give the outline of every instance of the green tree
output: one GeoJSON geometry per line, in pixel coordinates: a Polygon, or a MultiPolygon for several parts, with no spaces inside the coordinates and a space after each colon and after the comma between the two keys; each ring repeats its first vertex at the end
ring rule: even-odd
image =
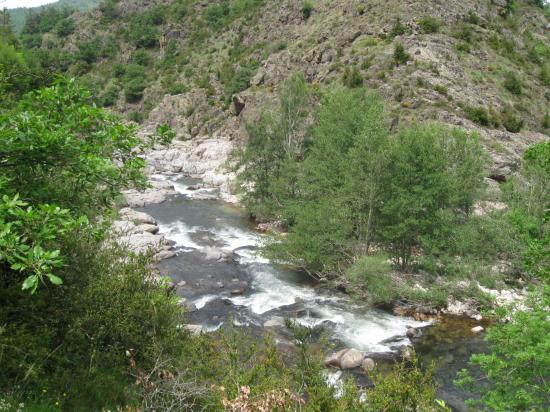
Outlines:
{"type": "Polygon", "coordinates": [[[239,161],[239,166],[243,167],[239,177],[240,182],[246,186],[251,185],[245,192],[244,201],[248,208],[258,217],[277,217],[283,211],[286,200],[293,197],[297,175],[295,168],[295,162],[303,156],[305,138],[303,124],[307,113],[305,109],[309,101],[309,91],[303,74],[296,74],[287,79],[280,91],[279,98],[280,102],[278,110],[262,113],[260,121],[247,124],[249,139],[245,148],[237,154],[239,161]]]}
{"type": "Polygon", "coordinates": [[[509,322],[496,324],[488,330],[486,340],[490,349],[490,354],[476,354],[472,356],[471,363],[480,367],[489,383],[488,386],[480,387],[467,370],[462,370],[456,383],[482,395],[478,401],[470,401],[471,404],[481,406],[486,410],[503,411],[541,411],[547,409],[550,398],[550,325],[547,308],[550,303],[548,285],[543,297],[538,296],[539,301],[528,311],[520,310],[513,314],[509,322]]]}
{"type": "Polygon", "coordinates": [[[380,212],[381,236],[395,260],[404,271],[409,267],[413,249],[420,246],[422,237],[432,237],[445,223],[447,211],[454,211],[458,208],[469,209],[482,182],[483,172],[483,155],[477,137],[455,129],[451,130],[437,125],[416,125],[403,131],[392,141],[387,164],[384,200],[380,212]]]}
{"type": "MultiPolygon", "coordinates": [[[[139,156],[140,151],[146,147],[135,135],[135,130],[121,124],[118,118],[92,105],[92,96],[73,81],[59,79],[54,86],[27,94],[15,109],[0,116],[0,182],[4,195],[1,222],[1,260],[8,263],[12,269],[27,276],[22,288],[35,290],[43,278],[48,277],[54,284],[62,281],[52,273],[53,268],[59,268],[61,264],[57,240],[70,228],[87,223],[86,217],[92,218],[109,209],[122,188],[133,184],[144,186],[144,180],[141,171],[144,162],[139,156]]],[[[162,128],[161,133],[166,136],[166,130],[162,128]]]]}

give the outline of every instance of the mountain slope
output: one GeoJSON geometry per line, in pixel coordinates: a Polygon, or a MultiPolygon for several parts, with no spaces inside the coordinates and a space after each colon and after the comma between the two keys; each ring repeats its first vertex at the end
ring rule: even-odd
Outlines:
{"type": "Polygon", "coordinates": [[[351,87],[363,84],[379,92],[386,101],[392,126],[430,119],[479,131],[495,162],[491,175],[499,181],[515,169],[515,162],[526,146],[548,137],[547,112],[550,100],[550,24],[541,8],[527,1],[515,3],[498,0],[490,2],[468,1],[370,1],[320,0],[315,2],[240,0],[207,2],[199,1],[104,1],[99,9],[75,16],[77,31],[66,38],[45,34],[42,47],[60,51],[68,63],[68,73],[79,74],[104,102],[138,121],[146,120],[152,110],[151,122],[167,120],[175,126],[181,138],[217,133],[244,139],[243,124],[274,98],[277,85],[292,72],[303,71],[311,84],[345,83],[351,87]]]}
{"type": "Polygon", "coordinates": [[[15,32],[20,33],[24,25],[26,17],[29,13],[35,13],[48,8],[62,8],[66,7],[70,9],[79,10],[88,10],[98,5],[100,0],[59,0],[59,1],[38,7],[21,7],[9,10],[12,22],[15,32]]]}

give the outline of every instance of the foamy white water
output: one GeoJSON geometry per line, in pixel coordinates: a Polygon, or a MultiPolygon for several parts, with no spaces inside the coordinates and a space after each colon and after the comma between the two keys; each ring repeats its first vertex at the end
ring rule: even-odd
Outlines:
{"type": "MultiPolygon", "coordinates": [[[[267,319],[266,313],[272,311],[269,316],[282,314],[276,309],[295,304],[302,314],[295,320],[303,325],[312,326],[322,325],[347,346],[366,352],[389,352],[392,346],[407,343],[406,331],[409,326],[418,327],[428,324],[408,318],[397,317],[387,313],[349,302],[344,298],[323,294],[313,287],[290,277],[276,266],[270,264],[269,260],[257,254],[255,249],[260,245],[263,236],[250,229],[238,226],[240,221],[229,218],[223,212],[218,216],[209,216],[210,210],[203,210],[212,206],[211,213],[215,214],[217,202],[211,203],[200,203],[200,208],[185,210],[189,213],[182,213],[190,223],[194,219],[200,223],[193,225],[184,221],[175,213],[177,220],[159,224],[160,231],[168,239],[174,241],[179,248],[188,248],[202,252],[206,260],[216,258],[220,252],[235,254],[241,269],[246,271],[250,278],[250,288],[246,294],[227,297],[227,292],[221,289],[219,294],[208,293],[192,301],[199,311],[211,302],[223,296],[234,305],[247,308],[250,318],[267,319]]],[[[169,176],[167,179],[174,183],[176,190],[188,199],[205,199],[204,194],[216,196],[217,191],[210,189],[189,190],[188,185],[177,176],[169,176]]],[[[236,324],[248,324],[248,321],[235,319],[236,324]]],[[[246,313],[239,312],[241,317],[247,319],[246,313]]]]}

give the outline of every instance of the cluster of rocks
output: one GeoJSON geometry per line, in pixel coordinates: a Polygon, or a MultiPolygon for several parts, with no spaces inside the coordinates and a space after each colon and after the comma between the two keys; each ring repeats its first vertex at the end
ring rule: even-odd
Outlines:
{"type": "Polygon", "coordinates": [[[370,372],[375,368],[376,364],[372,358],[366,357],[363,353],[356,349],[350,348],[345,348],[329,356],[325,360],[325,365],[328,367],[333,367],[344,370],[354,369],[359,367],[366,372],[370,372]]]}
{"type": "Polygon", "coordinates": [[[156,220],[151,216],[143,212],[136,211],[130,208],[124,208],[119,211],[119,219],[114,221],[112,225],[112,231],[117,242],[137,254],[142,254],[150,252],[154,253],[154,256],[157,261],[175,256],[175,252],[165,237],[159,234],[159,229],[156,220]]]}
{"type": "Polygon", "coordinates": [[[168,199],[169,197],[177,194],[173,184],[166,181],[150,181],[150,187],[144,190],[130,189],[123,192],[126,201],[126,205],[132,208],[136,208],[143,207],[150,204],[155,204],[162,203],[168,199]]]}

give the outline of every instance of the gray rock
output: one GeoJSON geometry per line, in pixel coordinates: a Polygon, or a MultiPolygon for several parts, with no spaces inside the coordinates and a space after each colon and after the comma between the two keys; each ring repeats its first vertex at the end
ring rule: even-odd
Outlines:
{"type": "Polygon", "coordinates": [[[174,251],[170,250],[161,250],[160,252],[156,253],[154,257],[156,261],[159,261],[175,257],[176,255],[176,253],[174,251]]]}
{"type": "Polygon", "coordinates": [[[352,369],[361,366],[364,356],[361,352],[353,348],[344,349],[330,356],[325,359],[325,366],[331,366],[336,367],[342,369],[352,369]]]}
{"type": "Polygon", "coordinates": [[[196,336],[200,335],[203,331],[203,326],[199,325],[198,325],[188,324],[190,325],[185,325],[185,329],[186,329],[191,332],[191,334],[196,336]]]}
{"type": "Polygon", "coordinates": [[[156,220],[151,216],[146,213],[142,212],[136,211],[130,208],[124,208],[119,210],[119,215],[122,220],[132,222],[137,225],[142,224],[147,224],[156,225],[156,220]]]}
{"type": "Polygon", "coordinates": [[[361,367],[365,372],[369,372],[375,369],[376,365],[374,360],[370,358],[366,358],[362,361],[361,366],[361,367]]]}
{"type": "Polygon", "coordinates": [[[266,321],[263,325],[263,327],[267,329],[272,328],[279,328],[284,327],[284,320],[282,317],[276,316],[266,321]]]}
{"type": "Polygon", "coordinates": [[[412,339],[418,336],[418,330],[415,328],[411,327],[407,329],[406,336],[410,339],[412,339]]]}
{"type": "Polygon", "coordinates": [[[352,369],[361,366],[364,356],[361,352],[357,350],[352,348],[344,353],[340,360],[340,369],[352,369]]]}
{"type": "Polygon", "coordinates": [[[484,331],[484,330],[483,326],[475,326],[477,327],[473,327],[471,330],[473,333],[478,334],[484,331]]]}
{"type": "Polygon", "coordinates": [[[407,346],[402,346],[400,349],[400,355],[402,359],[406,361],[410,361],[411,360],[413,356],[413,352],[411,348],[407,346]]]}
{"type": "Polygon", "coordinates": [[[139,232],[147,232],[152,234],[156,234],[160,231],[159,230],[158,226],[151,224],[141,224],[136,226],[136,231],[139,232]]]}
{"type": "Polygon", "coordinates": [[[186,298],[181,298],[178,302],[178,306],[182,307],[186,312],[194,312],[198,310],[196,306],[186,298]]]}

